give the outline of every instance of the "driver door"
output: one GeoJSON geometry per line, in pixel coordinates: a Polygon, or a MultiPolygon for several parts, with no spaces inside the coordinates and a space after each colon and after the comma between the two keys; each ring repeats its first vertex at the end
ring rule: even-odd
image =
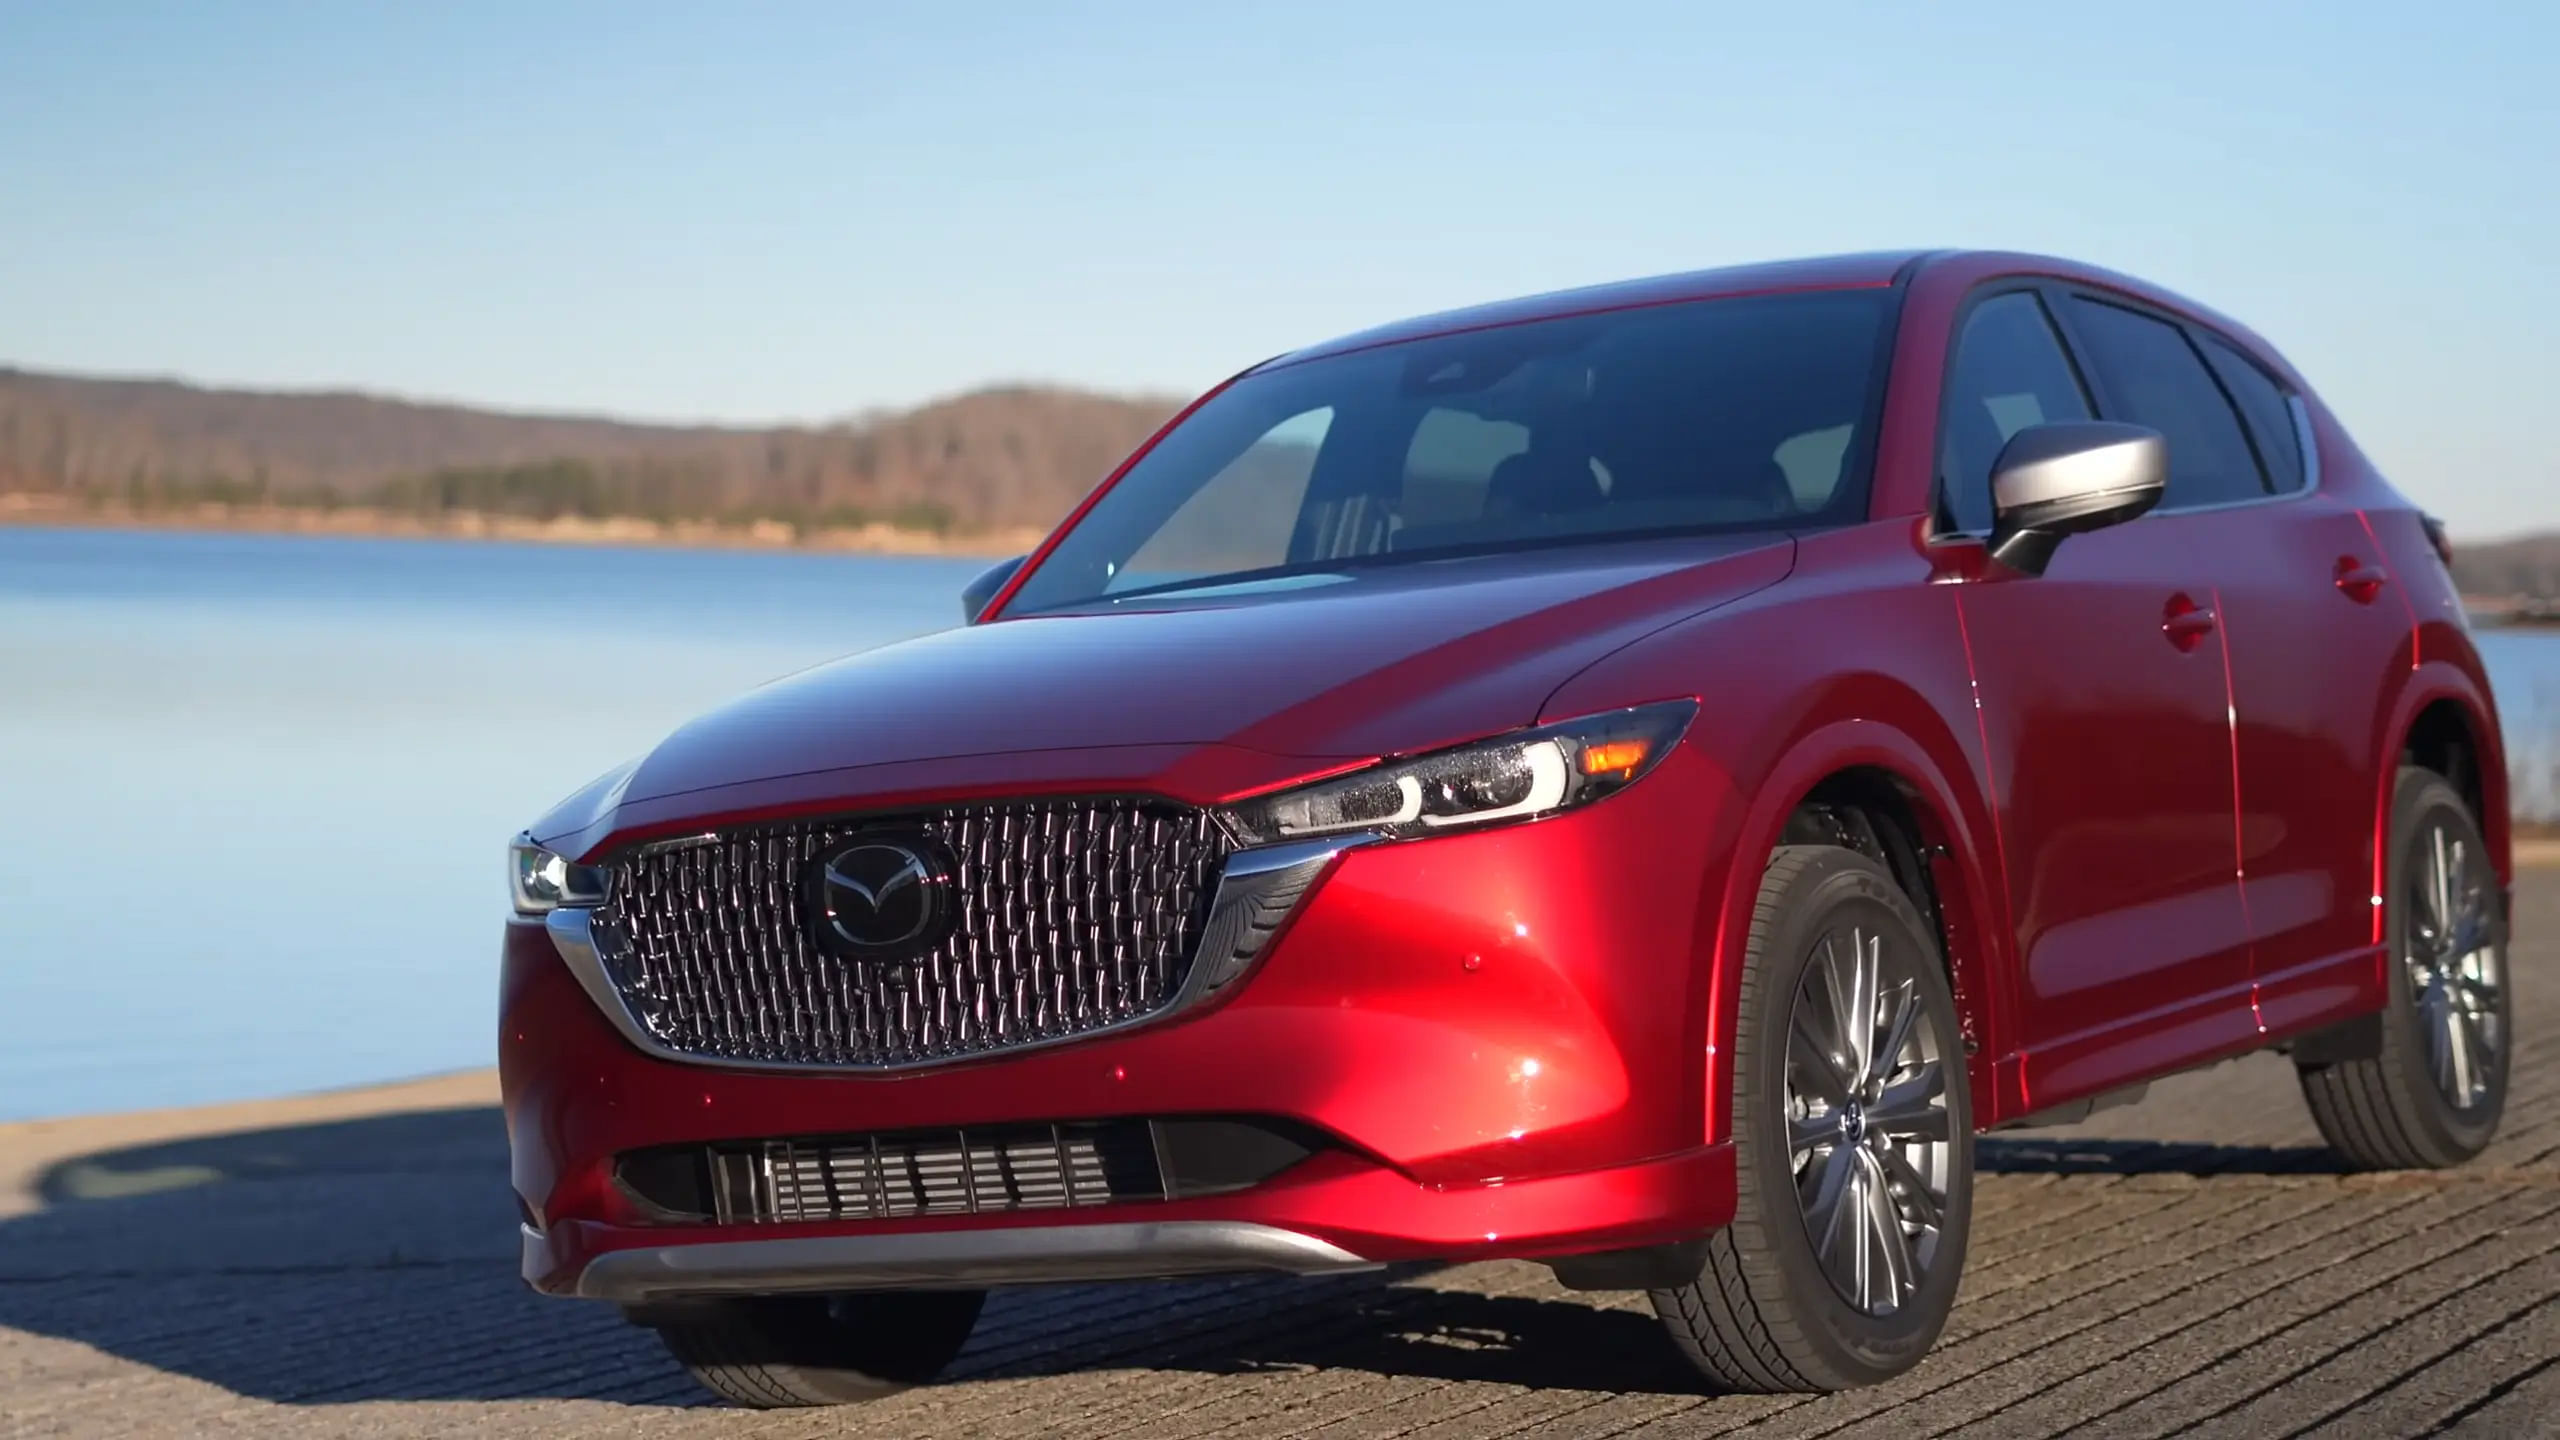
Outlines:
{"type": "MultiPolygon", "coordinates": [[[[2028,578],[1995,566],[1956,592],[1974,667],[1986,768],[1995,786],[2022,1017],[2022,1081],[2029,1110],[2080,1099],[2248,1042],[2254,1036],[2248,927],[2238,878],[2228,685],[2211,578],[2184,532],[2197,520],[2169,513],[2075,537],[2062,545],[2044,576],[2028,578]]],[[[2029,286],[1979,297],[1962,322],[1941,418],[1942,525],[1983,534],[1990,528],[1990,468],[2006,438],[2033,423],[2095,417],[2089,389],[2058,336],[2043,296],[2029,286]]]]}

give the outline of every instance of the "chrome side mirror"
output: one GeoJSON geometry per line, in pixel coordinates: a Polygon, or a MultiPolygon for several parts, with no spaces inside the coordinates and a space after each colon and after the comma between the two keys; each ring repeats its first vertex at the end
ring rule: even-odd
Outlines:
{"type": "Polygon", "coordinates": [[[2164,494],[2168,475],[2167,441],[2159,432],[2142,426],[2102,421],[2066,421],[2029,426],[2009,438],[1995,461],[1991,476],[1995,522],[1989,545],[1992,557],[2020,572],[2041,576],[2064,537],[2133,520],[2153,508],[2164,494]]]}
{"type": "Polygon", "coordinates": [[[977,624],[988,605],[1026,560],[1028,556],[1016,556],[1000,562],[980,574],[965,586],[961,595],[964,624],[977,624]]]}

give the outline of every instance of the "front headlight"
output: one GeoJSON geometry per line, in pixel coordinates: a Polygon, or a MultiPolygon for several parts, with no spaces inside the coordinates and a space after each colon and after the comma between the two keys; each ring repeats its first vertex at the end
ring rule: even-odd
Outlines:
{"type": "Polygon", "coordinates": [[[601,867],[572,864],[563,857],[522,836],[510,845],[509,871],[514,909],[520,915],[539,916],[561,907],[588,907],[602,904],[606,897],[609,872],[601,867]]]}
{"type": "Polygon", "coordinates": [[[1227,812],[1239,830],[1258,844],[1365,829],[1399,838],[1550,814],[1594,801],[1634,783],[1666,754],[1694,717],[1697,702],[1683,699],[1608,712],[1377,767],[1242,802],[1227,812]]]}

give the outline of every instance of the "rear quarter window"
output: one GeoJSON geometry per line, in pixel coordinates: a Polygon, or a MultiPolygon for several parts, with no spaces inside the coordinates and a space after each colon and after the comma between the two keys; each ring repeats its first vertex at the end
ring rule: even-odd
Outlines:
{"type": "Polygon", "coordinates": [[[2289,395],[2264,368],[2231,345],[2208,335],[2200,345],[2208,362],[2242,414],[2269,477],[2270,488],[2279,493],[2302,489],[2307,476],[2289,395]]]}

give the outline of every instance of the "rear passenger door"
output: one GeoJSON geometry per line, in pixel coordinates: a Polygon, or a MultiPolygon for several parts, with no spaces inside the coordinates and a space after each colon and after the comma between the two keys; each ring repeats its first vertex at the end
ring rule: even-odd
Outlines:
{"type": "MultiPolygon", "coordinates": [[[[2019,958],[2025,1082],[2030,1109],[2078,1098],[2248,1044],[2254,1037],[2245,915],[2234,865],[2235,808],[2225,666],[2215,640],[2211,565],[2188,541],[2202,518],[2166,514],[2071,538],[2040,578],[1996,570],[1956,589],[1974,666],[2019,958]]],[[[2092,417],[2096,403],[2052,327],[2053,294],[2032,285],[1978,295],[1959,321],[1940,423],[1940,533],[1985,534],[1991,525],[1990,468],[2005,440],[2030,424],[2092,417]]]]}
{"type": "Polygon", "coordinates": [[[2314,482],[2316,459],[2297,399],[2239,344],[2199,325],[2101,293],[2072,294],[2065,312],[2090,356],[2108,416],[2154,426],[2169,435],[2174,466],[2185,448],[2207,457],[2202,486],[2170,501],[2193,516],[2196,553],[2210,568],[2232,674],[2234,739],[2240,819],[2237,835],[2261,1022],[2275,1035],[2372,1007],[2373,877],[2383,676],[2409,657],[2410,620],[2359,513],[2322,495],[2314,482]]]}

